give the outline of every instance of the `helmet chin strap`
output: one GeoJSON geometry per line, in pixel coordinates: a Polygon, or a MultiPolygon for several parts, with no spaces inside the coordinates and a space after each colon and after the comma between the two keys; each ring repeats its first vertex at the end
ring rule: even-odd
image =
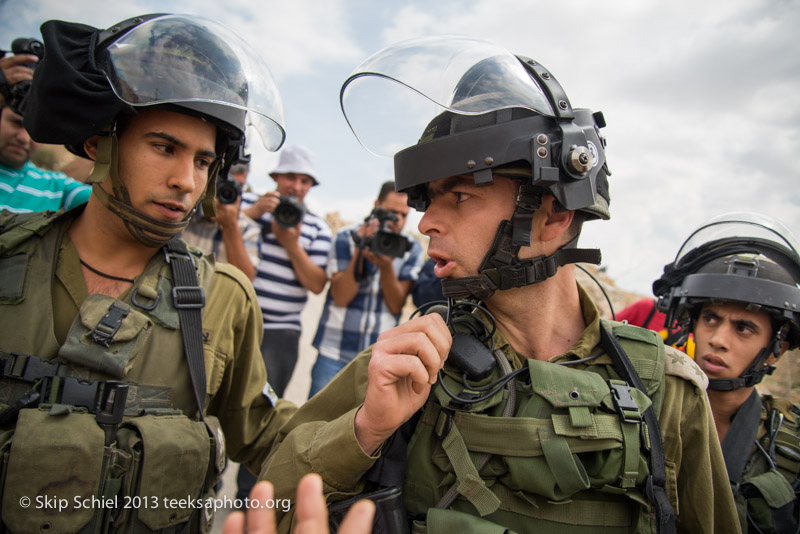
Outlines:
{"type": "MultiPolygon", "coordinates": [[[[143,213],[132,207],[127,189],[120,179],[118,171],[118,144],[115,127],[113,125],[101,133],[98,141],[97,154],[95,166],[87,182],[92,184],[92,193],[104,207],[122,219],[125,226],[135,239],[146,246],[155,248],[162,246],[181,233],[185,229],[194,213],[194,208],[181,222],[164,222],[143,213]],[[114,196],[110,195],[100,186],[107,176],[110,176],[114,196]]],[[[215,168],[208,172],[216,172],[215,168]]]]}
{"type": "Polygon", "coordinates": [[[716,391],[731,391],[746,387],[752,387],[761,382],[766,375],[771,375],[774,371],[776,367],[772,365],[767,365],[766,362],[771,355],[778,356],[780,355],[782,341],[784,341],[788,335],[788,325],[784,324],[778,331],[772,344],[765,347],[759,352],[751,365],[737,378],[715,379],[709,379],[708,389],[716,391]]]}
{"type": "Polygon", "coordinates": [[[484,257],[476,276],[442,279],[443,297],[448,298],[467,298],[472,297],[483,300],[489,297],[497,290],[503,290],[530,285],[543,281],[555,275],[559,267],[567,264],[580,262],[598,264],[602,261],[599,249],[580,249],[574,248],[577,242],[577,236],[549,256],[541,255],[533,258],[521,259],[517,255],[521,247],[530,245],[531,237],[531,223],[534,211],[541,206],[542,190],[534,188],[526,183],[521,186],[512,220],[504,220],[499,225],[492,245],[484,257]]]}

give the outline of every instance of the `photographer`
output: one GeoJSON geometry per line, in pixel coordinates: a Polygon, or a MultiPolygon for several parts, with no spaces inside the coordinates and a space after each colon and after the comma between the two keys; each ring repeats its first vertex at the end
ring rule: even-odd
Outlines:
{"type": "Polygon", "coordinates": [[[69,178],[62,173],[43,170],[29,161],[40,145],[33,141],[23,125],[23,111],[33,73],[32,68],[40,58],[31,52],[44,53],[41,42],[31,39],[17,39],[12,44],[13,56],[5,56],[5,51],[0,51],[0,92],[3,96],[0,112],[0,209],[21,213],[72,208],[86,202],[91,194],[90,187],[69,178]]]}
{"type": "MultiPolygon", "coordinates": [[[[331,231],[324,219],[307,211],[302,203],[311,187],[318,185],[313,156],[309,149],[298,145],[288,145],[282,149],[279,164],[271,174],[277,190],[260,196],[249,193],[242,194],[242,212],[255,221],[260,231],[259,258],[253,283],[263,315],[264,334],[261,349],[271,386],[279,397],[283,397],[298,358],[301,329],[300,315],[305,305],[308,289],[316,294],[322,291],[327,281],[325,266],[331,243],[331,231]]],[[[238,489],[237,498],[245,498],[257,479],[242,466],[237,477],[238,489]]]]}
{"type": "Polygon", "coordinates": [[[217,185],[216,217],[207,217],[198,211],[180,237],[189,244],[196,246],[208,254],[214,253],[217,261],[229,263],[237,267],[252,281],[255,277],[258,260],[258,244],[260,228],[255,222],[240,211],[241,191],[246,182],[249,169],[249,154],[232,166],[229,175],[229,180],[220,180],[217,185]]]}
{"type": "Polygon", "coordinates": [[[321,390],[340,370],[360,352],[377,341],[379,334],[397,325],[404,303],[421,268],[423,260],[422,248],[418,242],[402,230],[408,214],[407,193],[395,193],[393,180],[383,184],[371,216],[361,225],[342,229],[335,237],[328,265],[331,285],[313,344],[320,351],[312,372],[312,381],[309,398],[321,390]],[[394,232],[396,239],[387,239],[387,232],[394,232]],[[384,253],[376,253],[375,248],[384,253]]]}

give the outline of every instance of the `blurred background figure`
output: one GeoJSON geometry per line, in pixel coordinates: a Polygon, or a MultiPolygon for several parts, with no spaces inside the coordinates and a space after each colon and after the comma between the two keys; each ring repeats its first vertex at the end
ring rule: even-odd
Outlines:
{"type": "MultiPolygon", "coordinates": [[[[249,192],[242,195],[242,212],[255,221],[260,235],[257,266],[253,282],[264,319],[264,333],[261,349],[270,384],[279,397],[283,397],[298,358],[301,325],[300,316],[307,300],[308,290],[318,295],[328,282],[325,267],[331,243],[331,231],[325,220],[307,210],[303,202],[310,189],[319,184],[313,154],[308,148],[298,145],[288,145],[282,149],[278,166],[271,174],[277,189],[260,196],[249,192]]],[[[244,466],[239,469],[237,498],[246,498],[256,479],[244,466]]]]}
{"type": "Polygon", "coordinates": [[[383,183],[371,214],[362,224],[345,227],[336,234],[328,265],[331,283],[313,345],[320,352],[312,370],[312,381],[309,398],[319,391],[346,365],[358,354],[377,341],[378,336],[384,331],[397,326],[402,309],[422,266],[423,257],[421,245],[403,230],[410,209],[407,202],[408,194],[395,192],[394,180],[383,183]]]}
{"type": "Polygon", "coordinates": [[[2,98],[2,107],[0,111],[0,209],[21,213],[71,208],[86,203],[91,192],[90,187],[74,180],[62,173],[44,170],[29,161],[40,145],[33,140],[23,125],[23,116],[35,65],[43,53],[43,45],[39,40],[20,38],[13,42],[11,48],[14,55],[8,56],[5,51],[0,51],[0,94],[2,98]]]}
{"type": "Polygon", "coordinates": [[[181,236],[187,243],[198,247],[207,254],[214,254],[217,261],[229,263],[239,268],[252,281],[255,277],[255,267],[258,263],[258,245],[260,229],[257,224],[240,210],[241,193],[246,183],[249,170],[250,155],[247,155],[231,167],[228,180],[220,180],[217,185],[216,216],[209,216],[199,209],[181,236]]]}

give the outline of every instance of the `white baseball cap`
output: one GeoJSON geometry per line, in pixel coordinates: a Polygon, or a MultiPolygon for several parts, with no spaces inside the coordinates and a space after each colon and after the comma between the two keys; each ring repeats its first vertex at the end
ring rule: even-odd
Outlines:
{"type": "Polygon", "coordinates": [[[306,147],[299,145],[286,145],[281,151],[279,164],[270,174],[287,174],[291,173],[308,175],[312,178],[314,185],[318,185],[319,183],[316,177],[315,162],[315,158],[312,152],[306,147]]]}

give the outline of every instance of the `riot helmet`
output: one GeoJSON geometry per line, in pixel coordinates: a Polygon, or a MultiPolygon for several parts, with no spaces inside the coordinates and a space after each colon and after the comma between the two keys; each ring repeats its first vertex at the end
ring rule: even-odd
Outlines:
{"type": "Polygon", "coordinates": [[[430,203],[427,191],[430,181],[470,173],[477,184],[492,183],[494,174],[516,178],[520,185],[516,209],[511,219],[501,223],[491,249],[487,252],[476,277],[442,280],[445,296],[487,298],[496,290],[538,283],[554,275],[558,267],[567,263],[600,261],[599,250],[575,249],[576,237],[551,256],[525,259],[516,256],[521,247],[530,245],[531,220],[544,192],[554,195],[557,209],[583,211],[585,219],[609,219],[608,169],[605,157],[605,141],[599,131],[605,124],[602,114],[572,107],[566,94],[551,72],[532,59],[514,55],[492,42],[461,36],[439,36],[405,41],[385,48],[363,61],[345,82],[340,93],[341,106],[350,127],[363,146],[377,155],[394,154],[395,190],[408,193],[409,205],[423,212],[430,203]]]}
{"type": "Polygon", "coordinates": [[[779,356],[784,342],[792,349],[800,345],[800,246],[790,230],[780,222],[768,216],[745,212],[732,212],[712,218],[693,232],[680,248],[673,262],[665,266],[662,276],[653,283],[653,291],[658,300],[657,307],[667,315],[666,326],[670,328],[681,326],[687,334],[691,331],[693,321],[697,319],[703,304],[710,302],[727,302],[739,304],[752,311],[763,310],[769,314],[773,328],[773,339],[754,358],[753,362],[740,377],[733,379],[710,379],[709,389],[726,391],[755,385],[775,369],[765,363],[771,355],[779,356]]]}
{"type": "Polygon", "coordinates": [[[160,246],[183,230],[192,215],[180,222],[164,223],[135,210],[130,204],[126,187],[119,178],[116,161],[117,141],[117,119],[123,114],[154,106],[206,119],[217,126],[217,159],[210,172],[203,199],[204,213],[213,214],[217,175],[225,176],[244,146],[246,126],[254,126],[267,150],[276,151],[285,138],[282,102],[268,67],[254,50],[231,30],[214,21],[191,15],[150,14],[126,20],[104,30],[81,24],[59,21],[46,21],[41,28],[46,54],[37,67],[25,116],[25,127],[36,141],[66,145],[73,153],[85,157],[83,142],[99,134],[97,161],[88,182],[93,184],[93,193],[103,205],[122,218],[129,231],[141,242],[149,246],[160,246]],[[99,187],[107,175],[111,177],[113,196],[99,187]]]}

